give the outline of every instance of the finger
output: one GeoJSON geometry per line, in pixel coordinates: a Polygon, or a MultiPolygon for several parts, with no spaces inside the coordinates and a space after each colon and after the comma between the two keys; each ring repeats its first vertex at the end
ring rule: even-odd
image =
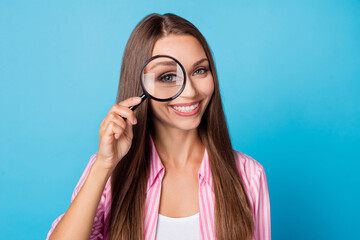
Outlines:
{"type": "Polygon", "coordinates": [[[111,109],[109,112],[109,113],[112,112],[117,114],[124,118],[129,119],[132,124],[136,124],[136,119],[134,111],[131,110],[127,107],[115,104],[111,109]]]}
{"type": "Polygon", "coordinates": [[[106,117],[103,122],[101,126],[103,129],[107,128],[110,122],[112,121],[116,123],[118,125],[124,128],[126,127],[126,123],[127,124],[131,121],[126,121],[118,114],[114,112],[110,112],[106,117]]]}
{"type": "MultiPolygon", "coordinates": [[[[137,118],[134,116],[126,119],[122,118],[121,114],[122,115],[126,115],[126,113],[122,113],[121,110],[119,111],[112,109],[102,122],[100,126],[101,129],[105,129],[108,125],[110,121],[112,121],[116,123],[124,128],[125,128],[127,124],[131,124],[129,125],[135,124],[128,119],[132,119],[137,118]]],[[[132,115],[135,113],[129,113],[132,115]]],[[[126,111],[128,111],[127,109],[126,111]]]]}
{"type": "Polygon", "coordinates": [[[103,133],[103,140],[107,142],[111,142],[113,141],[115,136],[114,135],[116,134],[120,136],[123,134],[124,130],[124,128],[120,126],[113,122],[110,122],[108,126],[103,133]]]}
{"type": "Polygon", "coordinates": [[[126,137],[130,137],[131,140],[133,137],[133,132],[132,128],[133,128],[132,124],[127,124],[122,134],[117,134],[119,133],[114,134],[115,138],[118,139],[121,137],[119,136],[125,135],[126,137]]]}
{"type": "Polygon", "coordinates": [[[136,105],[140,103],[141,102],[141,98],[139,97],[132,97],[127,99],[126,99],[123,101],[118,103],[117,105],[128,107],[136,105]]]}
{"type": "Polygon", "coordinates": [[[103,121],[101,122],[100,127],[107,125],[106,123],[108,122],[110,113],[113,112],[117,113],[117,114],[122,116],[125,118],[130,118],[125,116],[129,115],[123,112],[125,111],[129,113],[130,114],[132,113],[130,112],[134,112],[137,110],[133,111],[129,109],[129,106],[133,106],[142,101],[140,97],[134,97],[125,100],[119,103],[112,106],[108,113],[105,117],[103,121]]]}
{"type": "MultiPolygon", "coordinates": [[[[118,103],[117,105],[122,106],[127,106],[125,107],[129,108],[133,106],[136,106],[140,104],[142,100],[142,98],[138,97],[132,97],[130,98],[129,98],[123,101],[118,103]]],[[[137,107],[135,110],[131,110],[136,113],[137,107]]]]}

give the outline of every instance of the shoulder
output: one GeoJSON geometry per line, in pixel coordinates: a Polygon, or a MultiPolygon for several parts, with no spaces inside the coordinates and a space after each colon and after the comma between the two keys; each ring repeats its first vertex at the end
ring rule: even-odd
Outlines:
{"type": "Polygon", "coordinates": [[[251,186],[253,182],[260,178],[262,174],[264,174],[265,171],[263,165],[253,158],[247,155],[236,150],[233,150],[239,173],[242,178],[244,183],[247,187],[251,186]]]}

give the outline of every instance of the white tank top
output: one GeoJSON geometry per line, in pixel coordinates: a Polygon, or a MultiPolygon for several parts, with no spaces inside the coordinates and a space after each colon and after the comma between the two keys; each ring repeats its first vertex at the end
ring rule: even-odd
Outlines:
{"type": "Polygon", "coordinates": [[[175,218],[169,217],[159,214],[158,213],[157,231],[156,236],[156,240],[199,240],[200,238],[200,233],[199,212],[194,215],[182,218],[175,218]]]}

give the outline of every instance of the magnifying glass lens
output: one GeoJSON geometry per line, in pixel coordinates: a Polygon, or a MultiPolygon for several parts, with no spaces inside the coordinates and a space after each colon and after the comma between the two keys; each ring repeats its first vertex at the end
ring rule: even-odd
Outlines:
{"type": "Polygon", "coordinates": [[[181,91],[185,81],[184,78],[184,73],[183,69],[176,61],[169,57],[164,56],[155,58],[148,62],[144,67],[141,74],[141,80],[145,91],[154,98],[161,99],[165,100],[173,97],[177,95],[181,91]]]}

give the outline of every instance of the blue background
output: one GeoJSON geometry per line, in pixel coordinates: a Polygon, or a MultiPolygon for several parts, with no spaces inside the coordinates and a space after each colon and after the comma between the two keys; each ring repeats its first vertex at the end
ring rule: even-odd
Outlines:
{"type": "Polygon", "coordinates": [[[263,1],[257,0],[212,2],[187,0],[173,1],[30,1],[1,0],[0,5],[0,139],[1,164],[0,171],[0,239],[45,239],[52,222],[69,207],[71,194],[91,155],[97,151],[99,124],[115,102],[123,50],[133,28],[146,14],[173,12],[189,20],[197,26],[207,39],[213,52],[219,76],[222,96],[234,148],[253,157],[265,167],[270,193],[273,239],[360,239],[359,202],[360,83],[360,1],[315,1],[305,0],[263,1]]]}

